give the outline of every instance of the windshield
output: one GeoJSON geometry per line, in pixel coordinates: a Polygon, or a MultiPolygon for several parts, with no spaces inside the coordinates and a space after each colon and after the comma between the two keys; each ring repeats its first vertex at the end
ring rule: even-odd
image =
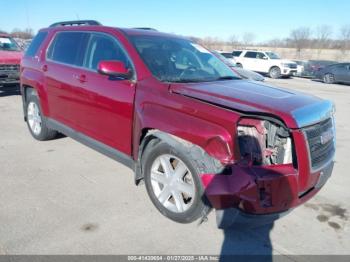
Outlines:
{"type": "Polygon", "coordinates": [[[0,50],[5,51],[20,51],[20,49],[16,42],[11,38],[7,37],[0,37],[0,50]]]}
{"type": "Polygon", "coordinates": [[[280,59],[280,57],[276,54],[272,52],[266,52],[267,56],[271,59],[280,59]]]}
{"type": "Polygon", "coordinates": [[[229,67],[205,48],[186,39],[155,36],[132,36],[131,38],[133,43],[141,57],[153,75],[161,81],[168,82],[200,82],[235,79],[240,79],[229,67]]]}

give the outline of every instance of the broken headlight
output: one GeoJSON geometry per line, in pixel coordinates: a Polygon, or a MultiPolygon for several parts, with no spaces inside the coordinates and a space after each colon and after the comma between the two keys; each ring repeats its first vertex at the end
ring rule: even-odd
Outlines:
{"type": "Polygon", "coordinates": [[[267,120],[248,118],[242,118],[237,127],[238,135],[238,140],[241,157],[245,163],[255,165],[267,165],[288,164],[293,163],[292,142],[289,131],[283,126],[267,120]]]}

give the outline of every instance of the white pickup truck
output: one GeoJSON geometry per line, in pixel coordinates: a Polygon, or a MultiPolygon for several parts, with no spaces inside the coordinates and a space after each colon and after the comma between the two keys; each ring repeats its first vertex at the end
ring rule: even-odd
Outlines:
{"type": "Polygon", "coordinates": [[[281,59],[278,55],[272,52],[268,51],[245,50],[241,50],[239,56],[234,57],[235,61],[237,65],[246,69],[254,71],[261,73],[268,74],[272,78],[279,78],[283,76],[287,76],[288,77],[292,75],[297,72],[297,64],[293,61],[281,59]]]}

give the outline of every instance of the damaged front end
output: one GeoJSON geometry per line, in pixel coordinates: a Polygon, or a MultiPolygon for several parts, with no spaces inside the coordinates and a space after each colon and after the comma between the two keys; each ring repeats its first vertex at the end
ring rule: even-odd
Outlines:
{"type": "Polygon", "coordinates": [[[240,158],[238,162],[227,167],[225,174],[213,174],[202,175],[202,181],[206,189],[205,193],[211,204],[216,210],[218,227],[224,228],[233,224],[238,225],[246,222],[252,225],[257,224],[265,224],[278,218],[292,208],[313,196],[317,192],[314,189],[310,194],[300,195],[298,166],[294,142],[294,134],[295,130],[290,130],[280,121],[268,118],[242,118],[237,125],[236,141],[240,154],[240,158]]]}

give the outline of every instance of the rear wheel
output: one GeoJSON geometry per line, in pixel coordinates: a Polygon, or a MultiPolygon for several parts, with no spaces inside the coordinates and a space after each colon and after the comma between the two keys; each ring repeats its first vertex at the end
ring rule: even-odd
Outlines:
{"type": "Polygon", "coordinates": [[[57,131],[51,129],[47,127],[47,122],[45,118],[42,114],[42,113],[38,97],[36,93],[32,90],[28,92],[28,93],[26,101],[26,113],[27,125],[29,129],[30,132],[34,138],[41,141],[48,140],[55,138],[57,135],[57,131]]]}
{"type": "Polygon", "coordinates": [[[210,207],[207,202],[199,175],[205,173],[213,173],[214,167],[211,161],[205,160],[207,157],[196,157],[197,153],[193,151],[195,147],[178,146],[174,147],[164,142],[158,140],[158,142],[152,144],[146,148],[143,157],[143,165],[144,179],[148,194],[155,207],[165,216],[177,222],[184,223],[189,223],[194,221],[205,214],[210,207]]]}
{"type": "Polygon", "coordinates": [[[323,78],[323,82],[327,84],[331,84],[335,83],[335,79],[333,74],[328,73],[324,75],[323,78]]]}
{"type": "Polygon", "coordinates": [[[269,71],[269,76],[274,79],[277,79],[281,77],[281,71],[279,67],[272,67],[269,71]]]}

